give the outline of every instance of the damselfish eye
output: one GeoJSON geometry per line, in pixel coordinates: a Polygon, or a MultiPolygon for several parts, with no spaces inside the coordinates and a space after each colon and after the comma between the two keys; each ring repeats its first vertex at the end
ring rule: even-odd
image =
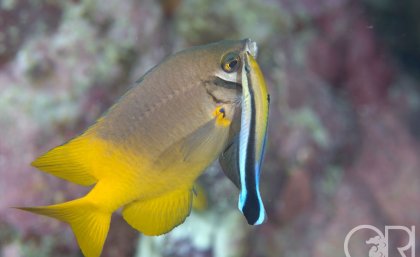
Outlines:
{"type": "Polygon", "coordinates": [[[240,65],[240,59],[238,54],[233,52],[231,53],[229,53],[224,56],[221,63],[222,69],[226,72],[231,73],[237,71],[237,70],[240,65]]]}

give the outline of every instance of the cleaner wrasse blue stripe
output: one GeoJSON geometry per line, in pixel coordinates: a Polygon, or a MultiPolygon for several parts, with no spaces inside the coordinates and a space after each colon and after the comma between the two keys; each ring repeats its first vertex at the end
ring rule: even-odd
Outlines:
{"type": "Polygon", "coordinates": [[[269,107],[269,97],[263,75],[255,59],[249,52],[245,52],[242,58],[243,62],[242,69],[242,102],[241,125],[239,136],[239,167],[241,190],[239,198],[238,206],[246,218],[249,224],[254,225],[261,224],[265,219],[265,211],[259,190],[259,182],[267,134],[267,130],[269,107]]]}

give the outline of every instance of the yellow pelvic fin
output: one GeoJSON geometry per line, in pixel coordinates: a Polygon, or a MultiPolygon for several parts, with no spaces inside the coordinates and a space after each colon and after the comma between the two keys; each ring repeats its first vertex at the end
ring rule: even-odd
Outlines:
{"type": "Polygon", "coordinates": [[[185,221],[186,217],[190,214],[192,202],[192,191],[189,187],[188,189],[180,189],[156,198],[144,201],[139,200],[131,203],[125,206],[122,213],[124,218],[132,227],[146,235],[160,235],[168,232],[185,221]]]}
{"type": "Polygon", "coordinates": [[[91,173],[89,165],[89,149],[90,145],[87,138],[80,136],[64,144],[54,148],[32,162],[32,166],[58,177],[81,185],[88,186],[94,184],[97,180],[91,173]]]}
{"type": "Polygon", "coordinates": [[[192,206],[194,210],[199,211],[203,211],[207,208],[208,204],[206,192],[205,190],[200,184],[196,183],[193,188],[193,202],[192,206]]]}
{"type": "Polygon", "coordinates": [[[22,208],[17,208],[19,209],[55,218],[64,222],[70,224],[79,245],[83,253],[87,257],[96,257],[100,256],[109,228],[111,216],[111,213],[101,211],[94,206],[94,205],[84,198],[79,199],[56,205],[36,207],[22,208]]]}

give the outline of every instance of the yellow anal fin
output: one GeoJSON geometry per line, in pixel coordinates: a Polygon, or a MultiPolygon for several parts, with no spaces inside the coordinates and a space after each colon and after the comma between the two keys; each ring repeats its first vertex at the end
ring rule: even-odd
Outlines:
{"type": "Polygon", "coordinates": [[[86,139],[82,136],[72,140],[49,151],[32,162],[32,166],[58,177],[81,185],[88,186],[94,184],[97,180],[94,176],[90,174],[89,167],[89,145],[86,139]]]}
{"type": "Polygon", "coordinates": [[[192,202],[192,191],[189,187],[188,189],[182,189],[171,192],[157,198],[144,201],[135,201],[125,206],[122,213],[124,218],[132,227],[146,235],[160,235],[168,232],[185,221],[186,217],[190,214],[192,202]]]}
{"type": "Polygon", "coordinates": [[[199,183],[195,183],[194,187],[193,188],[193,202],[192,206],[195,211],[203,211],[206,209],[207,209],[208,204],[206,192],[204,188],[199,183]]]}
{"type": "Polygon", "coordinates": [[[56,205],[36,207],[18,208],[19,209],[55,218],[64,222],[70,224],[79,245],[85,257],[96,257],[100,256],[109,228],[111,216],[111,213],[101,211],[92,204],[88,202],[85,198],[75,200],[56,205]]]}

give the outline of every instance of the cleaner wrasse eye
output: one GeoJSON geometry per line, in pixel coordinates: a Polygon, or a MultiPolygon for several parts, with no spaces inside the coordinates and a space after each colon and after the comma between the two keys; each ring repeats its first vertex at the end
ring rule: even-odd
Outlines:
{"type": "Polygon", "coordinates": [[[161,235],[182,224],[189,214],[194,202],[201,197],[197,195],[194,184],[199,175],[220,156],[232,156],[228,165],[235,168],[223,169],[228,177],[238,185],[240,180],[244,204],[241,209],[250,224],[260,224],[262,203],[255,205],[253,198],[254,192],[259,198],[258,187],[259,173],[253,173],[248,163],[243,164],[243,160],[254,156],[253,165],[261,167],[263,145],[261,141],[262,124],[259,120],[251,119],[253,127],[244,121],[250,117],[261,117],[260,110],[266,110],[255,90],[261,90],[262,76],[254,59],[257,49],[254,41],[246,40],[226,41],[190,48],[170,56],[149,71],[101,117],[82,134],[61,145],[50,150],[35,160],[32,165],[43,171],[71,182],[86,186],[93,186],[90,192],[83,197],[67,202],[48,206],[24,207],[20,209],[55,218],[69,224],[84,255],[88,257],[100,256],[109,228],[111,214],[121,207],[124,220],[135,229],[146,235],[161,235]],[[253,136],[242,140],[242,133],[253,136]],[[223,154],[229,149],[234,149],[231,154],[223,154]],[[249,97],[254,100],[249,107],[249,97]],[[259,214],[254,215],[254,206],[259,214]],[[256,175],[254,180],[248,178],[256,175]],[[253,147],[254,151],[247,150],[253,147]]]}

